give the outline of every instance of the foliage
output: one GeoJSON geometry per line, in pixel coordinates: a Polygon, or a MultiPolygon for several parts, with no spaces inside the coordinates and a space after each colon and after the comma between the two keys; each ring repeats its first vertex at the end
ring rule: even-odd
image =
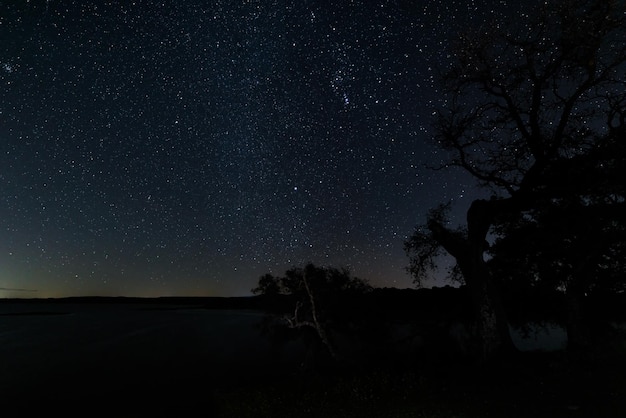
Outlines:
{"type": "MultiPolygon", "coordinates": [[[[515,30],[509,27],[486,31],[469,31],[461,35],[454,46],[456,60],[441,80],[447,103],[437,112],[435,120],[435,141],[452,154],[445,166],[460,166],[493,192],[492,201],[515,200],[515,204],[503,205],[498,222],[522,222],[524,217],[555,199],[586,200],[592,192],[595,200],[624,198],[625,156],[623,141],[626,134],[626,93],[623,87],[626,65],[626,32],[623,6],[613,1],[591,1],[569,0],[564,2],[548,2],[538,15],[515,30]]],[[[432,232],[432,225],[444,224],[445,207],[441,206],[428,214],[426,223],[419,226],[404,246],[411,259],[409,269],[418,283],[437,267],[435,258],[441,254],[441,243],[432,232]]],[[[491,233],[501,234],[511,232],[511,228],[501,225],[491,233]]],[[[557,213],[564,206],[552,205],[551,210],[557,213]]],[[[618,213],[611,209],[605,213],[618,213]]]]}
{"type": "MultiPolygon", "coordinates": [[[[308,263],[305,267],[294,267],[286,271],[282,278],[267,274],[259,279],[258,286],[251,291],[270,299],[269,303],[278,302],[277,295],[288,299],[286,310],[277,322],[275,317],[270,317],[266,323],[268,333],[274,336],[290,337],[285,329],[314,332],[321,343],[325,346],[332,357],[338,360],[339,355],[332,335],[340,332],[344,334],[357,332],[364,329],[369,317],[366,312],[361,296],[370,292],[372,288],[365,280],[352,276],[348,270],[329,267],[320,267],[308,263]]],[[[277,313],[271,305],[268,310],[277,313]]]]}
{"type": "MultiPolygon", "coordinates": [[[[498,341],[493,324],[506,322],[505,311],[498,309],[501,289],[507,276],[542,282],[549,288],[575,284],[588,289],[598,286],[615,291],[623,287],[617,281],[624,281],[622,243],[625,165],[624,140],[626,136],[626,92],[623,81],[626,77],[626,11],[623,2],[600,0],[546,1],[534,15],[523,16],[513,25],[498,23],[463,33],[452,47],[453,62],[441,79],[444,105],[434,115],[434,141],[451,155],[445,165],[462,168],[493,194],[489,200],[477,199],[471,204],[467,214],[467,230],[453,230],[443,223],[440,210],[435,210],[406,242],[411,272],[419,284],[436,265],[441,248],[454,257],[473,298],[484,341],[498,341]],[[491,250],[486,238],[495,234],[499,238],[497,248],[491,250]],[[492,263],[485,263],[485,255],[498,256],[492,263]]],[[[506,338],[506,327],[498,326],[502,338],[506,338]]]]}
{"type": "Polygon", "coordinates": [[[469,31],[461,36],[454,48],[455,62],[442,80],[447,101],[437,114],[435,122],[437,144],[451,152],[451,160],[446,164],[461,167],[499,196],[503,194],[513,195],[519,192],[537,192],[541,177],[545,177],[554,164],[585,153],[600,145],[606,137],[607,125],[623,130],[625,95],[622,83],[626,53],[623,10],[624,6],[602,0],[587,1],[569,0],[549,3],[535,16],[517,27],[495,25],[498,29],[469,31]],[[572,25],[582,26],[588,33],[572,25]]]}
{"type": "Polygon", "coordinates": [[[320,305],[325,315],[332,315],[332,311],[340,310],[347,299],[370,292],[372,288],[366,280],[352,276],[349,270],[344,268],[340,269],[332,267],[320,267],[308,263],[305,267],[293,267],[285,272],[284,277],[278,277],[268,274],[261,276],[256,287],[252,290],[252,294],[267,296],[285,295],[302,303],[302,314],[307,316],[304,311],[311,311],[311,294],[320,305]]]}
{"type": "MultiPolygon", "coordinates": [[[[413,277],[413,281],[417,287],[422,287],[429,278],[431,273],[437,271],[444,255],[445,251],[440,242],[436,240],[426,225],[422,225],[417,227],[414,233],[405,241],[404,246],[405,253],[409,256],[409,265],[405,270],[413,277]]],[[[430,211],[427,216],[428,222],[444,224],[448,222],[448,213],[451,207],[450,203],[440,205],[430,211]]],[[[448,272],[448,277],[451,281],[463,284],[463,277],[457,265],[453,265],[448,272]]],[[[465,233],[461,228],[453,232],[456,236],[461,236],[465,233]]]]}
{"type": "Polygon", "coordinates": [[[626,273],[626,267],[623,262],[626,257],[626,243],[624,239],[626,232],[626,224],[624,202],[617,204],[620,213],[613,217],[605,205],[584,204],[580,202],[570,202],[556,201],[544,207],[523,214],[516,221],[503,226],[502,234],[490,251],[493,257],[491,263],[502,278],[508,280],[513,287],[525,286],[543,288],[551,290],[565,290],[575,282],[586,294],[594,291],[611,292],[621,292],[626,290],[626,283],[623,279],[626,273]]]}

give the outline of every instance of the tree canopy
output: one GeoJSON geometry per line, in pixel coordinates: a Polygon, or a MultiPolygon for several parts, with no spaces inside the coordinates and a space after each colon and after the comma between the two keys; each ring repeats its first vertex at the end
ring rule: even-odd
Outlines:
{"type": "Polygon", "coordinates": [[[511,345],[508,333],[506,309],[502,304],[503,270],[514,272],[513,259],[533,258],[540,275],[527,274],[525,278],[553,281],[556,286],[567,283],[572,290],[582,281],[570,279],[582,260],[586,260],[585,276],[587,281],[603,268],[624,269],[619,256],[624,246],[615,232],[623,227],[626,119],[626,12],[623,2],[600,0],[545,1],[534,16],[523,16],[514,25],[496,22],[490,27],[464,32],[452,46],[452,62],[441,78],[444,99],[434,118],[434,141],[451,156],[445,166],[461,167],[491,193],[491,199],[476,199],[468,208],[465,228],[455,229],[447,225],[444,207],[435,209],[404,245],[410,258],[409,270],[419,284],[436,265],[436,257],[444,251],[455,257],[458,276],[469,288],[476,314],[476,333],[483,357],[488,357],[511,345]],[[501,236],[497,248],[499,265],[484,260],[491,248],[487,238],[495,234],[501,236]],[[524,245],[538,239],[547,239],[545,246],[524,245]],[[590,244],[599,240],[605,244],[593,249],[590,244]]]}
{"type": "Polygon", "coordinates": [[[335,360],[339,357],[338,351],[332,337],[332,331],[354,328],[355,324],[362,319],[362,313],[357,308],[355,298],[371,291],[372,287],[365,280],[352,276],[349,270],[330,267],[319,267],[310,263],[303,267],[294,267],[286,271],[284,277],[276,277],[270,274],[266,274],[260,277],[257,287],[251,290],[255,294],[262,295],[271,299],[269,303],[277,303],[280,296],[287,298],[286,311],[282,316],[281,325],[293,329],[308,329],[314,331],[335,360]]]}

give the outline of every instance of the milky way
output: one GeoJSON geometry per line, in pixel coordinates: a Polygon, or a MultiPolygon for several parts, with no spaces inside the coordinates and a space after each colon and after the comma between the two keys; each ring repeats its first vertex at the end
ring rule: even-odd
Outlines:
{"type": "Polygon", "coordinates": [[[246,295],[265,271],[280,274],[287,268],[307,262],[347,268],[377,286],[411,287],[402,243],[432,206],[452,199],[461,214],[474,193],[472,181],[457,172],[428,170],[446,160],[430,141],[431,112],[441,102],[433,79],[449,58],[446,44],[454,33],[468,26],[483,25],[509,7],[505,2],[439,1],[342,1],[334,5],[319,1],[52,1],[11,2],[0,7],[0,295],[25,297],[9,289],[37,291],[36,296],[99,295],[151,296],[170,295],[246,295]]]}

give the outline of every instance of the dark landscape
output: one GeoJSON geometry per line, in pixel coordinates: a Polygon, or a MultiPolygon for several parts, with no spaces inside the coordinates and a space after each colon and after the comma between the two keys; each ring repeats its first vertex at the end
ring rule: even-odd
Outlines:
{"type": "MultiPolygon", "coordinates": [[[[270,341],[259,326],[267,316],[266,300],[261,296],[236,298],[81,298],[0,300],[0,352],[2,356],[1,395],[6,416],[23,416],[58,411],[66,416],[115,416],[119,417],[196,416],[253,417],[297,416],[314,417],[620,417],[626,412],[626,340],[616,329],[590,353],[578,356],[565,350],[519,351],[515,356],[478,365],[466,353],[454,325],[463,321],[463,289],[437,288],[416,290],[376,289],[362,302],[352,301],[352,309],[364,303],[378,320],[377,332],[395,329],[378,343],[370,341],[369,348],[352,351],[354,360],[343,364],[331,361],[318,350],[315,363],[307,364],[312,355],[305,339],[270,341]]],[[[624,297],[590,303],[611,312],[615,323],[625,323],[624,297]]]]}
{"type": "Polygon", "coordinates": [[[0,417],[230,417],[611,418],[626,418],[626,3],[622,0],[463,0],[299,1],[97,1],[33,0],[1,2],[0,11],[0,297],[0,398],[0,417]],[[163,297],[159,295],[213,295],[217,297],[163,297]]]}

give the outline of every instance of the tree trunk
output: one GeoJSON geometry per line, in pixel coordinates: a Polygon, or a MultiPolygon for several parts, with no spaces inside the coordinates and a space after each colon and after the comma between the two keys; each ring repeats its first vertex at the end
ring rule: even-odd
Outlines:
{"type": "Polygon", "coordinates": [[[515,351],[509,329],[507,317],[502,301],[500,291],[496,285],[486,264],[482,258],[465,261],[466,265],[461,267],[470,292],[474,318],[475,344],[476,356],[479,360],[484,362],[515,351]]]}
{"type": "MultiPolygon", "coordinates": [[[[566,308],[567,312],[566,323],[566,329],[568,341],[567,345],[569,351],[576,352],[587,352],[591,346],[591,334],[587,316],[584,310],[583,301],[585,297],[585,280],[590,273],[589,269],[594,260],[602,254],[602,246],[596,246],[595,248],[587,249],[583,255],[577,258],[571,276],[567,282],[566,289],[566,308]]],[[[594,234],[595,230],[586,236],[587,242],[600,242],[603,238],[598,234],[594,234]]]]}
{"type": "Polygon", "coordinates": [[[486,201],[482,200],[476,200],[472,204],[467,214],[467,220],[468,232],[466,238],[450,231],[436,221],[429,222],[429,227],[434,237],[456,260],[460,268],[471,295],[471,300],[474,316],[474,328],[476,341],[475,350],[477,358],[482,362],[515,351],[509,330],[507,317],[502,300],[501,293],[484,259],[484,254],[488,246],[486,237],[496,214],[502,211],[510,210],[513,200],[486,201]]]}
{"type": "Polygon", "coordinates": [[[567,316],[566,329],[568,341],[568,350],[575,352],[581,351],[585,351],[590,347],[589,333],[584,321],[584,316],[582,310],[582,300],[584,295],[577,285],[572,281],[568,286],[566,290],[567,316]]]}
{"type": "Polygon", "coordinates": [[[479,358],[485,361],[501,355],[509,353],[515,350],[510,334],[506,312],[503,305],[501,293],[484,259],[484,254],[489,245],[486,239],[495,217],[499,214],[510,210],[516,203],[510,199],[502,200],[477,200],[473,202],[467,213],[468,241],[467,258],[461,267],[472,296],[476,319],[479,358]]]}
{"type": "Polygon", "coordinates": [[[319,319],[316,305],[316,301],[313,293],[310,287],[307,276],[305,271],[303,279],[307,293],[308,294],[311,306],[311,311],[313,320],[314,328],[323,344],[326,346],[332,358],[337,361],[339,360],[339,356],[334,346],[334,345],[330,339],[325,327],[319,319]]]}

